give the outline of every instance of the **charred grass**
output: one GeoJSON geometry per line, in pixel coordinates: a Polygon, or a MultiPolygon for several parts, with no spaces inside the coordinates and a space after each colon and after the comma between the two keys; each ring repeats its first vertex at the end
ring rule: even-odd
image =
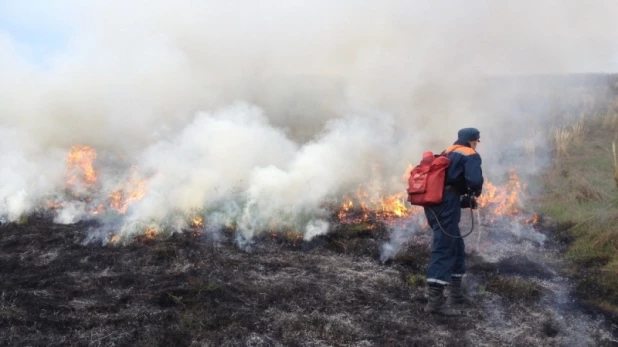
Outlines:
{"type": "Polygon", "coordinates": [[[489,279],[485,287],[485,290],[499,294],[501,297],[512,300],[533,301],[539,301],[543,296],[548,294],[547,290],[535,282],[518,277],[495,276],[489,279]]]}
{"type": "MultiPolygon", "coordinates": [[[[188,232],[174,234],[166,239],[138,239],[125,246],[81,245],[91,225],[84,223],[66,226],[55,225],[45,217],[31,217],[25,224],[9,224],[0,228],[0,274],[0,346],[55,346],[86,345],[178,346],[205,345],[213,346],[360,345],[431,345],[435,342],[427,333],[433,324],[447,324],[457,331],[468,329],[472,321],[459,322],[440,317],[427,319],[422,312],[424,300],[404,278],[423,266],[408,257],[405,264],[397,261],[386,267],[377,260],[379,242],[388,236],[384,227],[342,228],[333,234],[318,237],[309,242],[287,237],[266,235],[256,239],[250,249],[239,249],[229,231],[222,231],[221,242],[214,243],[206,236],[188,232]]],[[[427,249],[420,246],[416,251],[426,253],[427,249]]],[[[449,336],[439,340],[448,343],[449,336]]]]}
{"type": "Polygon", "coordinates": [[[548,290],[537,282],[539,280],[554,278],[554,273],[542,266],[539,262],[531,260],[525,256],[516,256],[503,259],[495,263],[489,263],[483,262],[480,258],[471,256],[469,269],[482,279],[479,285],[479,293],[489,292],[497,294],[506,301],[515,302],[535,303],[540,301],[543,297],[550,294],[548,290]]]}
{"type": "MultiPolygon", "coordinates": [[[[125,246],[82,244],[92,225],[84,222],[73,225],[54,225],[49,218],[33,216],[23,223],[0,226],[0,346],[15,346],[308,346],[337,345],[372,346],[471,346],[480,341],[489,341],[494,345],[510,344],[512,337],[499,329],[488,331],[484,324],[494,324],[496,319],[486,316],[482,307],[469,308],[463,317],[455,318],[428,315],[423,312],[426,266],[429,259],[428,234],[406,243],[398,255],[384,263],[380,261],[380,246],[390,235],[382,224],[342,225],[332,233],[319,236],[307,242],[291,234],[261,235],[243,250],[236,244],[233,230],[224,230],[216,237],[192,232],[176,233],[165,239],[139,238],[125,246]]],[[[526,257],[513,257],[494,264],[487,263],[481,257],[470,254],[470,275],[483,290],[473,288],[470,293],[479,302],[486,300],[483,291],[507,304],[512,316],[505,320],[526,323],[524,344],[556,346],[570,339],[564,326],[537,323],[528,313],[527,305],[538,302],[545,293],[533,280],[552,276],[526,257]]]]}

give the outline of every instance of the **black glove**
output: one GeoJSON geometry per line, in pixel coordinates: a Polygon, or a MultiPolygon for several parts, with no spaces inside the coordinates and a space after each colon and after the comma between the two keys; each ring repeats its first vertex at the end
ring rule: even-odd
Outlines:
{"type": "Polygon", "coordinates": [[[477,209],[478,205],[474,196],[467,195],[463,195],[460,200],[460,207],[463,208],[477,209]]]}
{"type": "Polygon", "coordinates": [[[467,191],[467,195],[471,196],[478,197],[481,195],[482,191],[481,189],[476,189],[468,188],[467,191]]]}

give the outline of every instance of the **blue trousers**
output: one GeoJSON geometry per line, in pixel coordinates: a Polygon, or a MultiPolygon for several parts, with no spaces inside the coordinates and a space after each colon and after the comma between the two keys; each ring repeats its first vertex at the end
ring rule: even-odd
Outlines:
{"type": "Polygon", "coordinates": [[[438,284],[445,285],[451,283],[451,277],[460,277],[464,275],[465,271],[465,246],[462,238],[454,238],[445,234],[438,224],[438,219],[441,226],[448,234],[456,236],[461,236],[459,225],[461,215],[460,196],[452,192],[445,192],[442,204],[430,207],[425,207],[425,214],[429,224],[433,231],[433,239],[431,251],[431,256],[427,272],[427,282],[430,284],[438,284]]]}

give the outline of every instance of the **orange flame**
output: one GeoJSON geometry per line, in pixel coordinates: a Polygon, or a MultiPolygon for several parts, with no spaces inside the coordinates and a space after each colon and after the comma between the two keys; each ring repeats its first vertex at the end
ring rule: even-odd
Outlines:
{"type": "Polygon", "coordinates": [[[88,185],[91,185],[95,183],[97,179],[96,171],[93,166],[93,163],[97,155],[96,151],[92,148],[88,146],[73,145],[68,153],[67,166],[71,173],[67,181],[67,185],[73,185],[79,180],[88,185]]]}
{"type": "Polygon", "coordinates": [[[115,209],[118,213],[122,214],[126,214],[129,206],[134,203],[142,199],[146,194],[147,190],[146,185],[149,180],[138,180],[136,168],[134,166],[132,177],[129,184],[127,184],[128,188],[124,189],[119,189],[113,192],[109,195],[110,201],[110,206],[115,209]]]}
{"type": "Polygon", "coordinates": [[[158,231],[154,228],[150,227],[146,229],[144,233],[147,239],[151,239],[151,240],[156,238],[158,234],[158,231]]]}
{"type": "Polygon", "coordinates": [[[524,222],[527,224],[535,224],[539,222],[539,216],[536,214],[534,214],[532,218],[526,219],[524,222]]]}
{"type": "Polygon", "coordinates": [[[341,220],[345,219],[347,214],[354,206],[352,200],[349,196],[345,195],[344,196],[344,201],[338,214],[338,218],[341,220]]]}
{"type": "Polygon", "coordinates": [[[368,222],[371,216],[384,220],[391,220],[410,216],[419,212],[419,209],[406,207],[407,197],[404,193],[393,194],[382,198],[370,198],[368,193],[359,187],[355,192],[354,198],[344,194],[344,201],[339,210],[338,217],[341,222],[348,223],[361,223],[368,222]]]}
{"type": "Polygon", "coordinates": [[[396,195],[388,196],[380,202],[380,210],[378,211],[378,215],[384,218],[392,218],[403,217],[408,214],[408,210],[405,205],[406,200],[404,198],[404,194],[394,194],[396,195]]]}
{"type": "MultiPolygon", "coordinates": [[[[484,192],[478,199],[479,207],[489,211],[490,215],[495,216],[516,216],[522,214],[524,211],[523,201],[526,197],[526,184],[522,184],[513,169],[509,173],[509,180],[503,187],[497,187],[493,184],[489,182],[485,183],[484,192]]],[[[531,218],[524,220],[525,223],[534,223],[538,222],[538,217],[535,213],[531,218]]]]}
{"type": "Polygon", "coordinates": [[[48,200],[46,202],[47,207],[51,209],[55,209],[60,208],[64,205],[63,204],[62,202],[56,202],[48,200]]]}
{"type": "Polygon", "coordinates": [[[102,213],[105,209],[103,205],[101,204],[95,208],[90,211],[90,214],[95,215],[102,213]]]}
{"type": "MultiPolygon", "coordinates": [[[[361,223],[368,222],[372,216],[387,222],[401,218],[413,216],[423,212],[422,208],[407,204],[407,197],[405,192],[400,193],[372,200],[366,191],[359,187],[356,191],[353,198],[348,195],[344,195],[344,201],[338,212],[338,219],[344,223],[361,223]]],[[[521,183],[514,170],[509,172],[509,181],[503,186],[499,187],[486,180],[483,193],[477,200],[480,208],[489,211],[490,218],[498,216],[509,216],[514,217],[524,212],[522,201],[525,197],[526,185],[521,183]]],[[[522,221],[526,223],[537,223],[539,219],[535,213],[531,218],[522,221]]],[[[410,164],[402,178],[406,180],[412,168],[410,164]]]]}
{"type": "Polygon", "coordinates": [[[199,227],[203,226],[203,218],[199,216],[195,217],[194,216],[191,220],[193,226],[195,227],[199,227]]]}

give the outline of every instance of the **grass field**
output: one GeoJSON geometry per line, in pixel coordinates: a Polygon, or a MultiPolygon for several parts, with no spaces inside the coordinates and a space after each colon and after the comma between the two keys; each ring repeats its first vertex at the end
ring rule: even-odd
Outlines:
{"type": "MultiPolygon", "coordinates": [[[[405,218],[383,218],[384,214],[357,208],[349,211],[350,218],[341,218],[340,211],[333,209],[330,222],[337,228],[308,241],[286,232],[260,234],[249,244],[240,246],[234,226],[213,232],[197,225],[182,232],[138,235],[125,245],[85,241],[106,224],[96,219],[70,224],[56,224],[52,209],[0,225],[0,346],[55,346],[78,345],[109,346],[320,346],[324,345],[395,346],[615,346],[618,341],[618,190],[614,177],[617,165],[612,148],[618,129],[618,86],[608,77],[558,82],[557,97],[530,90],[531,104],[556,103],[529,127],[535,138],[512,144],[500,169],[516,167],[529,159],[534,170],[521,172],[522,181],[530,185],[514,215],[487,206],[478,214],[476,231],[466,242],[469,253],[464,286],[477,305],[463,309],[463,316],[455,318],[424,313],[427,268],[433,233],[412,215],[405,218]],[[542,216],[533,223],[527,218],[535,212],[542,216]]],[[[501,205],[510,201],[511,194],[497,194],[494,203],[501,205]]],[[[528,124],[520,119],[504,116],[509,121],[528,124]]]]}
{"type": "Polygon", "coordinates": [[[592,102],[580,109],[578,116],[566,117],[552,127],[549,138],[554,150],[552,162],[542,177],[543,194],[536,204],[538,211],[554,219],[559,225],[559,236],[569,244],[565,257],[572,262],[571,274],[577,283],[576,290],[588,303],[613,315],[618,317],[618,182],[613,181],[616,168],[612,146],[618,135],[618,100],[617,85],[608,80],[607,84],[598,86],[590,92],[594,97],[592,102]]]}

